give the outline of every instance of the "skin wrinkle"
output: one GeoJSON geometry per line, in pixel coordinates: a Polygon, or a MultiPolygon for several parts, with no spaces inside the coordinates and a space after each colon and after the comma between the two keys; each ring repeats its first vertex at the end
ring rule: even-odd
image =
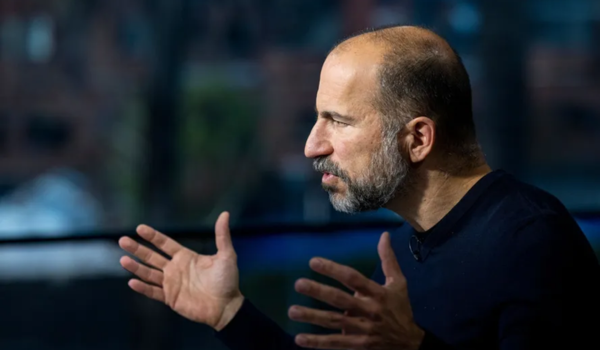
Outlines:
{"type": "MultiPolygon", "coordinates": [[[[457,203],[473,184],[491,170],[486,164],[478,144],[467,139],[457,142],[450,142],[446,133],[453,128],[469,133],[469,127],[454,125],[451,119],[446,120],[428,109],[438,106],[429,104],[426,89],[432,88],[417,81],[411,70],[419,71],[430,67],[451,74],[460,74],[459,62],[452,49],[443,39],[424,29],[408,27],[396,27],[353,37],[341,43],[330,52],[322,68],[316,104],[319,114],[305,148],[305,155],[313,160],[315,170],[336,175],[322,184],[336,210],[349,213],[386,208],[397,213],[419,231],[424,231],[433,226],[457,203]],[[324,112],[334,112],[348,118],[324,115],[324,112]],[[392,91],[403,91],[401,96],[388,94],[392,91]],[[429,106],[421,112],[420,106],[429,106]]],[[[452,102],[454,85],[449,85],[451,94],[433,99],[452,108],[464,108],[452,102]]],[[[437,84],[454,84],[450,81],[440,80],[437,84]]],[[[451,113],[463,111],[451,109],[451,113]]]]}

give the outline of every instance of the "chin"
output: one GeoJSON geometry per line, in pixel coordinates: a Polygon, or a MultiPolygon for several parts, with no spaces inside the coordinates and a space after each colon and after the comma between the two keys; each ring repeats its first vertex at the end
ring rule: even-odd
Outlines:
{"type": "Polygon", "coordinates": [[[346,189],[338,184],[322,183],[322,188],[331,195],[345,195],[346,189]]]}
{"type": "Polygon", "coordinates": [[[339,193],[331,193],[330,191],[329,196],[330,202],[335,210],[339,212],[350,214],[356,214],[365,212],[373,210],[362,205],[357,200],[353,198],[349,198],[347,195],[339,193]]]}

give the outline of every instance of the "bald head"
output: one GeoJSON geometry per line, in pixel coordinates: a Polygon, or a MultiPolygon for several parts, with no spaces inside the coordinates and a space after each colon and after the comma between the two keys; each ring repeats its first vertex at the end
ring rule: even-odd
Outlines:
{"type": "Polygon", "coordinates": [[[475,127],[473,122],[471,88],[467,72],[459,56],[445,40],[430,30],[412,26],[396,26],[368,30],[352,36],[334,47],[330,52],[330,56],[358,59],[374,67],[378,89],[372,101],[373,105],[383,116],[385,127],[398,130],[415,117],[424,116],[433,120],[436,125],[437,139],[435,149],[464,168],[478,165],[483,162],[483,157],[476,139],[475,127]]]}
{"type": "MultiPolygon", "coordinates": [[[[430,54],[437,55],[441,58],[452,59],[456,56],[453,50],[450,46],[442,37],[431,31],[423,28],[411,26],[395,26],[361,32],[346,39],[334,47],[331,51],[332,54],[336,54],[358,52],[368,49],[374,50],[374,53],[384,55],[390,51],[401,50],[405,52],[407,58],[419,55],[430,54]]],[[[376,60],[383,59],[383,55],[378,57],[372,57],[376,60]]]]}
{"type": "Polygon", "coordinates": [[[328,56],[322,68],[316,99],[317,118],[305,145],[305,156],[314,159],[315,169],[324,174],[322,183],[336,209],[346,212],[354,212],[379,208],[406,195],[428,169],[453,174],[473,165],[469,155],[477,146],[471,112],[471,100],[469,79],[460,59],[443,39],[428,30],[412,27],[394,27],[374,30],[353,36],[335,47],[328,56]]]}

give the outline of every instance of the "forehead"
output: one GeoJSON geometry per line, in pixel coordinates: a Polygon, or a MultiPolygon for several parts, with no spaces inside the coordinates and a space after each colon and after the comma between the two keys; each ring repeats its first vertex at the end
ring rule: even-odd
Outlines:
{"type": "Polygon", "coordinates": [[[340,54],[332,54],[326,59],[321,72],[316,104],[318,110],[332,110],[341,114],[350,114],[352,110],[368,108],[371,106],[374,95],[378,90],[377,77],[377,70],[378,66],[376,61],[363,55],[352,53],[344,53],[340,54]]]}

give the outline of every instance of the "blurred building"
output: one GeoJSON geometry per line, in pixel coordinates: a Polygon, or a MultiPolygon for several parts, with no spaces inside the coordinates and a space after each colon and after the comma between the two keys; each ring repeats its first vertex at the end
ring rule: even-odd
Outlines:
{"type": "Polygon", "coordinates": [[[143,24],[135,27],[135,17],[142,21],[141,1],[125,1],[115,6],[119,2],[6,0],[0,3],[0,186],[5,191],[12,190],[29,180],[55,168],[69,168],[92,180],[91,190],[99,197],[110,183],[103,171],[108,159],[113,154],[114,140],[110,138],[111,128],[120,125],[119,115],[147,76],[149,69],[149,59],[138,43],[150,38],[137,38],[136,29],[144,28],[143,24]]]}
{"type": "Polygon", "coordinates": [[[221,209],[239,212],[239,220],[319,221],[361,219],[332,213],[308,160],[303,158],[304,143],[314,121],[314,102],[321,65],[330,47],[346,35],[371,26],[391,24],[417,24],[432,28],[448,39],[460,53],[472,79],[476,122],[484,150],[493,166],[505,168],[560,195],[576,208],[600,207],[595,195],[567,195],[574,185],[595,186],[600,162],[598,88],[600,73],[600,5],[590,0],[559,1],[423,0],[370,0],[366,1],[308,0],[187,0],[167,2],[140,0],[5,0],[0,3],[0,194],[56,167],[69,168],[90,180],[92,194],[101,202],[106,227],[118,228],[151,218],[161,224],[210,222],[221,209]]]}

